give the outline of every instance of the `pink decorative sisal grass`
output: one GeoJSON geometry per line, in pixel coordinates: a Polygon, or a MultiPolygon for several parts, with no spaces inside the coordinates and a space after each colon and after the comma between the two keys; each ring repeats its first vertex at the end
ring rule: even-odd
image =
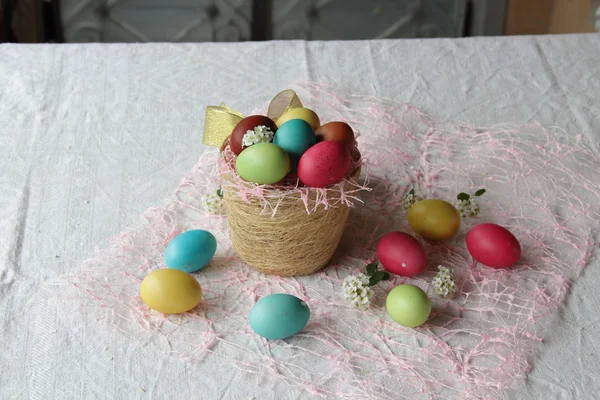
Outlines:
{"type": "Polygon", "coordinates": [[[566,296],[570,284],[590,262],[598,247],[600,222],[600,162],[598,147],[577,136],[533,124],[485,128],[436,122],[413,107],[390,100],[341,91],[330,86],[304,82],[295,88],[307,105],[319,114],[322,121],[345,120],[361,134],[357,141],[364,158],[363,173],[372,191],[359,194],[363,203],[354,208],[338,255],[327,269],[310,277],[280,278],[262,275],[240,262],[231,248],[225,217],[208,215],[201,208],[200,196],[219,187],[215,169],[217,150],[205,152],[163,207],[149,208],[140,226],[126,231],[84,264],[79,274],[62,277],[61,281],[78,289],[59,296],[74,299],[103,325],[164,352],[201,364],[212,353],[244,372],[261,376],[261,382],[284,382],[317,397],[364,399],[494,398],[523,383],[546,327],[566,296]],[[424,243],[430,261],[427,271],[416,279],[397,278],[376,286],[374,304],[366,311],[355,310],[342,298],[341,285],[345,276],[359,272],[374,258],[378,237],[392,230],[410,231],[402,205],[402,197],[414,187],[420,195],[454,201],[458,192],[487,188],[487,193],[480,199],[481,213],[478,218],[464,219],[459,235],[449,243],[424,243]],[[218,239],[218,252],[212,263],[196,275],[204,291],[204,301],[189,314],[166,317],[148,309],[138,296],[139,284],[147,273],[163,266],[162,254],[170,239],[182,231],[194,228],[209,229],[218,239]],[[259,297],[280,291],[298,296],[310,306],[312,313],[308,326],[299,334],[287,340],[268,342],[253,334],[246,321],[250,309],[259,297]],[[523,260],[511,270],[496,270],[473,263],[463,243],[469,228],[482,222],[503,224],[517,236],[523,247],[523,260]],[[428,323],[416,329],[403,328],[388,317],[384,308],[386,294],[394,285],[409,281],[430,293],[434,310],[428,323]],[[439,263],[454,269],[459,290],[451,301],[438,298],[430,284],[439,263]]]}

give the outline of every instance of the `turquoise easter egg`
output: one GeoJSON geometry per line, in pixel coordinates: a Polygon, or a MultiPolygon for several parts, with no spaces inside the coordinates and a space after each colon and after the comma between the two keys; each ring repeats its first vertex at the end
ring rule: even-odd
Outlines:
{"type": "Polygon", "coordinates": [[[281,125],[277,131],[273,139],[273,143],[285,150],[290,155],[291,171],[295,172],[300,158],[308,149],[316,143],[316,136],[310,124],[301,119],[292,119],[281,125]]]}
{"type": "Polygon", "coordinates": [[[235,167],[237,172],[244,180],[255,183],[262,184],[273,184],[278,182],[284,178],[289,171],[290,161],[288,154],[280,147],[272,143],[262,142],[253,145],[243,150],[237,157],[235,167]]]}
{"type": "Polygon", "coordinates": [[[310,309],[302,300],[292,295],[282,293],[269,295],[258,300],[251,310],[249,316],[249,322],[250,326],[255,333],[264,338],[273,340],[284,339],[294,335],[301,331],[307,323],[310,317],[310,309]]]}
{"type": "Polygon", "coordinates": [[[191,230],[182,233],[171,240],[166,249],[164,255],[165,264],[170,268],[180,270],[189,273],[194,272],[206,266],[213,257],[216,251],[217,245],[216,239],[212,233],[204,230],[191,230]]]}

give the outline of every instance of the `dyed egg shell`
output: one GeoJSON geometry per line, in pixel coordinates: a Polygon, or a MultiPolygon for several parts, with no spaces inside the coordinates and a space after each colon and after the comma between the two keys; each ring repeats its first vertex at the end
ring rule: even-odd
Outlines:
{"type": "Polygon", "coordinates": [[[417,239],[410,235],[402,232],[390,232],[382,237],[379,241],[377,248],[377,252],[378,258],[386,270],[395,274],[408,277],[413,277],[419,275],[426,269],[427,263],[427,257],[424,249],[417,239]]]}
{"type": "Polygon", "coordinates": [[[408,284],[404,284],[395,287],[389,292],[386,301],[386,308],[388,313],[392,319],[401,325],[408,327],[416,327],[426,322],[430,315],[431,311],[431,305],[430,300],[426,293],[420,288],[416,286],[408,284]]]}
{"type": "Polygon", "coordinates": [[[259,299],[251,310],[249,316],[249,323],[253,331],[260,336],[264,338],[274,340],[283,339],[294,335],[301,331],[307,323],[310,317],[310,309],[302,300],[292,295],[286,294],[273,294],[259,299]]]}
{"type": "Polygon", "coordinates": [[[248,130],[254,130],[257,126],[261,126],[263,125],[271,129],[274,134],[277,130],[277,126],[273,120],[265,116],[259,115],[252,115],[241,120],[233,129],[230,140],[230,148],[237,156],[243,151],[242,140],[248,130]]]}
{"type": "Polygon", "coordinates": [[[303,153],[316,143],[316,138],[313,130],[309,124],[305,121],[300,119],[292,119],[280,126],[272,142],[286,151],[290,157],[291,169],[292,173],[296,171],[299,160],[303,153]]]}
{"type": "Polygon", "coordinates": [[[316,131],[317,142],[326,141],[337,141],[343,143],[351,154],[355,149],[355,136],[353,130],[346,122],[334,121],[325,124],[319,127],[316,131]]]}
{"type": "Polygon", "coordinates": [[[235,166],[238,173],[244,180],[259,184],[273,184],[278,182],[284,178],[290,169],[290,160],[288,154],[280,147],[272,143],[258,143],[247,148],[237,157],[235,166]]]}
{"type": "Polygon", "coordinates": [[[408,210],[408,221],[415,233],[428,240],[444,240],[452,238],[460,228],[461,220],[458,210],[451,204],[443,200],[435,199],[426,199],[416,203],[408,210]]]}
{"type": "Polygon", "coordinates": [[[208,264],[215,254],[217,246],[217,241],[213,234],[204,230],[192,230],[181,233],[171,240],[166,249],[164,255],[164,259],[165,263],[169,268],[176,269],[189,273],[195,272],[208,264]]]}
{"type": "Polygon", "coordinates": [[[294,108],[289,110],[279,117],[276,122],[277,126],[280,127],[287,122],[293,119],[300,119],[306,121],[312,128],[314,132],[319,128],[320,124],[320,120],[317,114],[313,111],[309,109],[305,108],[294,108]]]}
{"type": "Polygon", "coordinates": [[[350,166],[351,162],[350,154],[344,145],[339,142],[325,141],[316,144],[307,150],[300,159],[297,170],[298,176],[301,182],[310,187],[323,187],[340,182],[345,176],[350,166]]]}
{"type": "Polygon", "coordinates": [[[521,254],[521,248],[520,244],[514,235],[509,231],[503,227],[495,224],[485,223],[473,227],[466,236],[467,249],[474,259],[481,263],[490,267],[499,269],[503,268],[507,268],[515,264],[520,260],[521,254]]]}
{"type": "Polygon", "coordinates": [[[145,277],[140,286],[140,294],[144,302],[152,309],[165,314],[176,314],[185,312],[196,307],[202,298],[202,291],[199,283],[190,275],[182,271],[174,269],[161,269],[153,272],[145,277]]]}

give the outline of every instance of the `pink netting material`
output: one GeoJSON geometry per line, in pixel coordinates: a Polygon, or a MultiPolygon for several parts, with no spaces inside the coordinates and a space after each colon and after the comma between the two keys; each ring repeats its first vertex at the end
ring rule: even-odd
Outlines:
{"type": "Polygon", "coordinates": [[[307,106],[317,111],[323,121],[345,120],[363,134],[357,139],[370,177],[371,192],[362,192],[363,203],[352,209],[350,222],[334,265],[310,277],[280,278],[259,274],[238,260],[228,238],[226,216],[210,216],[200,208],[200,197],[218,187],[214,172],[217,151],[205,152],[164,206],[147,209],[142,225],[123,233],[84,265],[79,273],[62,279],[78,289],[67,295],[97,315],[100,322],[159,350],[197,363],[211,362],[211,354],[230,361],[233,367],[261,378],[261,384],[284,383],[301,388],[315,397],[372,399],[459,398],[468,399],[493,398],[522,383],[530,368],[534,352],[543,338],[544,327],[566,296],[571,281],[589,264],[597,249],[600,224],[600,159],[595,149],[584,138],[536,125],[485,128],[439,123],[410,106],[386,99],[346,92],[324,85],[305,83],[296,88],[307,106]],[[419,194],[454,201],[457,193],[486,187],[479,218],[465,219],[458,236],[450,243],[424,243],[430,260],[427,272],[415,279],[397,278],[377,285],[373,305],[366,311],[355,310],[342,298],[341,285],[345,276],[362,271],[367,262],[374,259],[377,239],[386,232],[399,229],[410,232],[401,199],[413,186],[419,194]],[[164,316],[149,310],[138,296],[139,284],[147,273],[163,266],[162,254],[171,237],[190,228],[208,229],[216,235],[219,245],[214,261],[196,275],[205,293],[201,306],[182,316],[164,316]],[[311,308],[311,320],[301,333],[284,341],[268,342],[253,334],[246,321],[250,308],[259,297],[276,292],[290,293],[303,299],[311,308]],[[512,270],[497,270],[473,264],[463,242],[469,227],[487,221],[507,226],[520,240],[523,248],[523,261],[512,270]],[[429,292],[433,307],[432,319],[418,329],[403,328],[388,317],[384,306],[386,293],[395,285],[408,281],[429,292]],[[454,269],[459,291],[451,301],[437,297],[430,284],[439,263],[454,269]]]}

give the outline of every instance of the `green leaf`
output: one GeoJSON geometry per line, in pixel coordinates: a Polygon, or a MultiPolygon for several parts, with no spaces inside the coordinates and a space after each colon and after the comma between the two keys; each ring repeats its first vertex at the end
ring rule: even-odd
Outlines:
{"type": "Polygon", "coordinates": [[[223,193],[222,188],[218,188],[216,194],[221,198],[223,198],[223,193]]]}
{"type": "Polygon", "coordinates": [[[384,281],[389,280],[391,276],[390,275],[388,272],[384,272],[383,276],[381,280],[384,281]]]}
{"type": "Polygon", "coordinates": [[[409,194],[414,195],[415,193],[415,191],[413,187],[410,192],[409,193],[409,194]]]}
{"type": "Polygon", "coordinates": [[[462,200],[466,201],[470,199],[470,195],[466,193],[462,192],[458,194],[457,197],[458,200],[462,200]]]}
{"type": "Polygon", "coordinates": [[[367,275],[370,276],[371,276],[377,272],[377,270],[378,262],[374,262],[372,263],[367,265],[366,270],[367,275]]]}
{"type": "Polygon", "coordinates": [[[369,286],[374,286],[382,280],[386,273],[382,271],[377,271],[370,277],[369,282],[369,286]]]}
{"type": "Polygon", "coordinates": [[[484,194],[486,191],[485,189],[481,189],[477,191],[474,196],[478,197],[484,194]]]}

